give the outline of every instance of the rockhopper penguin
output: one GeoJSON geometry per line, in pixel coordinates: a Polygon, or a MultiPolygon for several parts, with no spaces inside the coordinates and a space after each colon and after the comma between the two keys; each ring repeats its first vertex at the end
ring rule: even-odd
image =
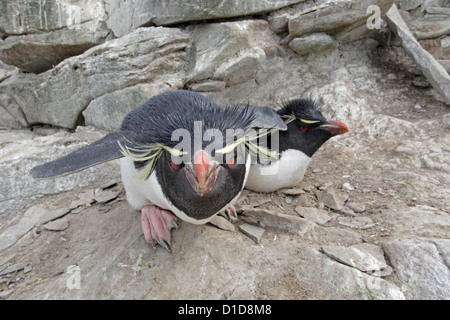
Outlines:
{"type": "MultiPolygon", "coordinates": [[[[272,192],[281,188],[297,186],[303,178],[312,156],[327,140],[336,135],[342,134],[349,131],[348,127],[344,124],[338,121],[330,121],[326,120],[317,106],[313,101],[306,99],[295,99],[284,103],[283,107],[277,111],[280,116],[287,124],[288,130],[278,132],[279,136],[279,151],[280,155],[278,160],[271,160],[268,164],[260,163],[252,165],[245,187],[248,189],[259,192],[272,192]]],[[[270,138],[266,140],[270,143],[270,138]]]]}
{"type": "MultiPolygon", "coordinates": [[[[110,160],[120,158],[121,175],[128,201],[133,208],[141,211],[142,228],[146,241],[153,246],[155,241],[170,251],[170,230],[177,227],[177,218],[196,224],[205,224],[217,213],[226,212],[241,193],[248,175],[250,164],[250,157],[247,152],[252,143],[250,133],[252,128],[274,128],[285,131],[286,126],[279,116],[269,107],[238,106],[223,108],[204,96],[190,91],[178,90],[163,93],[153,97],[139,107],[128,114],[123,121],[119,132],[110,133],[100,140],[59,159],[33,168],[29,173],[36,178],[51,177],[73,172],[110,160]],[[231,140],[224,138],[229,131],[236,133],[231,140]],[[217,144],[211,149],[212,140],[217,144]]],[[[233,214],[232,210],[227,213],[233,214]]]]}

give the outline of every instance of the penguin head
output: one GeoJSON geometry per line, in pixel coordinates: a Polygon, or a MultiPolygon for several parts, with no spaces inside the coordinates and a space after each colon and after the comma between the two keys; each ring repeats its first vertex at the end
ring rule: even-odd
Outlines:
{"type": "Polygon", "coordinates": [[[184,213],[190,218],[197,220],[206,219],[227,207],[242,189],[244,185],[247,168],[245,162],[243,163],[237,159],[242,157],[246,162],[247,156],[242,146],[237,146],[231,153],[223,156],[224,161],[220,161],[219,156],[210,155],[205,149],[201,149],[194,152],[192,158],[187,161],[178,161],[167,151],[164,152],[156,165],[155,169],[157,177],[164,195],[176,208],[184,213]]]}
{"type": "Polygon", "coordinates": [[[295,99],[284,103],[283,107],[276,112],[284,119],[288,127],[287,131],[280,131],[280,152],[290,149],[295,149],[301,151],[310,157],[330,138],[337,135],[343,134],[349,131],[348,127],[344,123],[337,121],[329,121],[323,116],[316,103],[311,100],[305,99],[295,99]]]}

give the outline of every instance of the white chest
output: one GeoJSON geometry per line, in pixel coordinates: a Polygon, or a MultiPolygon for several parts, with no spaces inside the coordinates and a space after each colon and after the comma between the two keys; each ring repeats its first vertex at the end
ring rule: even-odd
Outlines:
{"type": "Polygon", "coordinates": [[[303,178],[307,168],[311,160],[312,159],[299,150],[286,150],[281,153],[280,159],[276,161],[272,161],[270,165],[260,165],[256,164],[251,166],[250,171],[245,188],[259,192],[272,192],[281,188],[297,186],[303,178]]]}

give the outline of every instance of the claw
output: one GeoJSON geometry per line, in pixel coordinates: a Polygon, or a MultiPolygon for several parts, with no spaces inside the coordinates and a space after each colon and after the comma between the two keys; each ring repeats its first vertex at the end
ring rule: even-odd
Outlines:
{"type": "Polygon", "coordinates": [[[219,214],[228,220],[233,223],[236,223],[238,220],[238,218],[236,210],[234,206],[232,205],[226,209],[220,212],[219,214]]]}
{"type": "Polygon", "coordinates": [[[142,228],[146,242],[150,244],[156,250],[155,241],[164,248],[171,253],[171,235],[170,230],[173,228],[178,229],[178,226],[176,222],[176,218],[170,211],[164,210],[152,205],[148,205],[141,208],[141,216],[142,228]]]}

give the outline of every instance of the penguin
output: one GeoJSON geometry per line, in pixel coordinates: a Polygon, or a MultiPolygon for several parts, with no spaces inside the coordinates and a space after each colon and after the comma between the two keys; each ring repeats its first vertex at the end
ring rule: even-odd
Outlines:
{"type": "Polygon", "coordinates": [[[103,138],[64,157],[35,167],[29,172],[33,178],[48,178],[75,172],[100,163],[120,158],[121,177],[129,204],[141,213],[142,230],[146,241],[153,247],[158,244],[171,252],[171,229],[178,228],[177,219],[196,224],[208,223],[218,212],[232,218],[235,213],[233,204],[243,190],[249,171],[251,161],[248,151],[253,139],[254,129],[271,128],[278,130],[286,130],[287,126],[271,107],[256,107],[249,105],[240,105],[224,108],[198,93],[185,90],[175,90],[159,94],[132,111],[124,118],[119,131],[110,133],[103,138]]]}
{"type": "MultiPolygon", "coordinates": [[[[278,137],[278,148],[280,155],[278,159],[269,161],[268,163],[257,161],[251,167],[245,187],[250,190],[258,192],[272,192],[282,188],[297,186],[302,180],[313,155],[325,142],[334,136],[346,133],[350,130],[344,123],[337,121],[329,121],[325,119],[315,102],[308,99],[293,99],[283,104],[283,107],[277,110],[278,115],[286,122],[288,130],[284,131],[277,131],[278,137]]],[[[267,144],[271,142],[271,138],[267,138],[267,144]]]]}

